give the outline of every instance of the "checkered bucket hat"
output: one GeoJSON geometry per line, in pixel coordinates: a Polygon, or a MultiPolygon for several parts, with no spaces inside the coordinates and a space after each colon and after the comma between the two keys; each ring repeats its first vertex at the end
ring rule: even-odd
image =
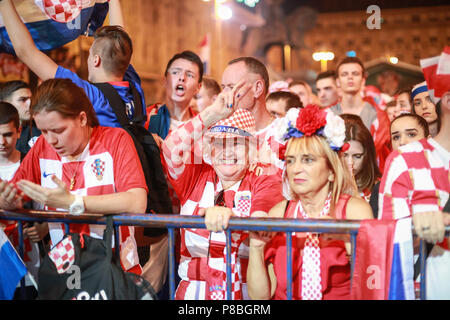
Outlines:
{"type": "Polygon", "coordinates": [[[231,116],[214,124],[209,130],[207,134],[210,137],[219,137],[221,138],[238,136],[249,137],[254,137],[256,130],[255,125],[255,121],[254,117],[250,111],[243,109],[237,109],[231,116]]]}

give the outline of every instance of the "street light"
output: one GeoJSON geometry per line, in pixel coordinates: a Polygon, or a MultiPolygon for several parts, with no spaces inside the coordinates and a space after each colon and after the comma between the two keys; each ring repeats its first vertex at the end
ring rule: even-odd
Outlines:
{"type": "Polygon", "coordinates": [[[226,1],[222,0],[215,0],[215,13],[216,19],[225,20],[227,20],[231,18],[233,14],[232,10],[230,7],[223,4],[226,1]]]}
{"type": "Polygon", "coordinates": [[[400,60],[396,57],[390,57],[389,60],[392,64],[397,64],[399,61],[400,60]]]}
{"type": "Polygon", "coordinates": [[[315,61],[320,61],[321,63],[321,72],[323,72],[327,70],[327,61],[330,61],[334,59],[334,53],[332,52],[326,51],[322,51],[320,52],[314,52],[312,56],[315,61]]]}

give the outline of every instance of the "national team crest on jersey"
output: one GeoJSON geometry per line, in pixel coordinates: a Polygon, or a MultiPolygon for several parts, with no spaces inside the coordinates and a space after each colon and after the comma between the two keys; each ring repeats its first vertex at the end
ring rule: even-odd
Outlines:
{"type": "Polygon", "coordinates": [[[65,23],[69,22],[78,17],[82,9],[82,3],[87,1],[85,0],[42,0],[45,12],[50,18],[58,22],[65,23]]]}
{"type": "Polygon", "coordinates": [[[103,175],[105,168],[105,162],[98,158],[96,159],[95,159],[91,166],[93,172],[98,180],[100,181],[103,179],[103,175]]]}
{"type": "Polygon", "coordinates": [[[72,237],[69,235],[61,241],[49,252],[49,256],[53,263],[54,263],[57,270],[58,274],[62,274],[66,272],[73,264],[75,259],[75,253],[74,246],[72,241],[72,237]]]}
{"type": "Polygon", "coordinates": [[[242,215],[248,216],[250,211],[251,205],[251,192],[249,191],[239,191],[241,192],[236,192],[235,197],[235,202],[236,208],[241,214],[242,215]]]}

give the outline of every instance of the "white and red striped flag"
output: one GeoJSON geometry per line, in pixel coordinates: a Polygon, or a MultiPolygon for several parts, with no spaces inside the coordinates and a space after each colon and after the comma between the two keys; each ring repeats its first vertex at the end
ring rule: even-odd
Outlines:
{"type": "Polygon", "coordinates": [[[211,40],[210,41],[211,36],[210,33],[206,33],[199,45],[200,50],[199,55],[203,63],[203,70],[206,75],[210,74],[211,62],[211,44],[210,46],[211,40]]]}
{"type": "Polygon", "coordinates": [[[446,46],[441,54],[441,55],[433,57],[420,60],[420,64],[425,78],[430,95],[434,102],[437,103],[445,92],[450,91],[450,46],[446,46]]]}

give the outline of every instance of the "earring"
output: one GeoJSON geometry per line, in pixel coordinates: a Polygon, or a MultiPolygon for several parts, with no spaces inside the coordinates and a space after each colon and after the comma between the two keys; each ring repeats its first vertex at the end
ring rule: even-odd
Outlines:
{"type": "Polygon", "coordinates": [[[331,182],[333,182],[335,180],[335,176],[334,173],[331,173],[329,176],[328,180],[331,182]]]}

